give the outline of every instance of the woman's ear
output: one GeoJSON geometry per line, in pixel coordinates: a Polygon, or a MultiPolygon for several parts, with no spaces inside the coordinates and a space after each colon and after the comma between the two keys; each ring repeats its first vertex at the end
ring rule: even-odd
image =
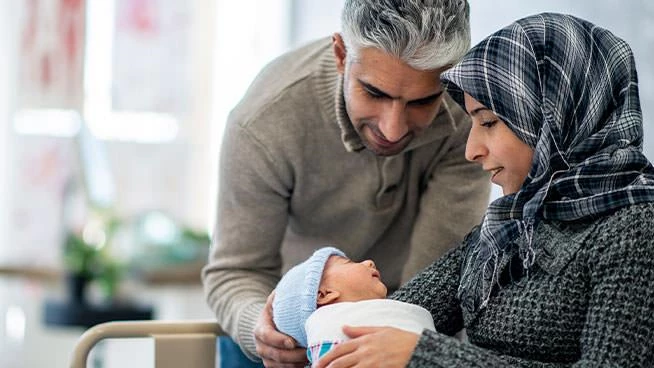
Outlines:
{"type": "Polygon", "coordinates": [[[340,296],[340,292],[327,288],[321,287],[318,292],[317,301],[317,303],[318,307],[319,307],[330,304],[336,301],[340,296]]]}

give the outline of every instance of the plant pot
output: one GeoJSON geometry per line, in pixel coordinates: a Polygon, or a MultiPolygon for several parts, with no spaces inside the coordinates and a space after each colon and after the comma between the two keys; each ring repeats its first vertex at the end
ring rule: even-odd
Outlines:
{"type": "Polygon", "coordinates": [[[69,299],[74,303],[79,304],[86,304],[86,292],[87,286],[92,279],[87,275],[76,273],[68,273],[65,279],[68,292],[69,299]]]}

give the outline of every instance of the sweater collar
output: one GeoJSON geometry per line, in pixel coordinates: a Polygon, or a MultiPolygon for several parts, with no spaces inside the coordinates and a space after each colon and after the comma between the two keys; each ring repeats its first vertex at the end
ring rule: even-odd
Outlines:
{"type": "MultiPolygon", "coordinates": [[[[341,139],[348,153],[362,151],[365,147],[359,135],[355,129],[346,111],[343,89],[343,76],[338,73],[331,47],[327,47],[320,57],[316,83],[317,94],[322,105],[324,115],[329,121],[338,123],[341,133],[341,139]]],[[[453,133],[457,128],[456,124],[449,109],[456,106],[446,94],[438,114],[433,123],[421,134],[413,139],[409,145],[404,149],[402,153],[443,138],[453,133]]]]}

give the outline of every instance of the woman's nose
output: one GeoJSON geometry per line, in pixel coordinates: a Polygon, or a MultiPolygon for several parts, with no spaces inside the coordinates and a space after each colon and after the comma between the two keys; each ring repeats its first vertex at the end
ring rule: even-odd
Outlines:
{"type": "Polygon", "coordinates": [[[467,140],[465,152],[465,158],[470,161],[474,162],[479,160],[487,155],[487,149],[481,138],[477,132],[477,130],[474,126],[474,121],[467,140]]]}

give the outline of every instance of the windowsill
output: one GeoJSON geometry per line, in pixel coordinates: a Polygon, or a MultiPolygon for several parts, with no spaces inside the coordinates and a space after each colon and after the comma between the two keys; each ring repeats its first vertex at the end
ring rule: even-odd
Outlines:
{"type": "Polygon", "coordinates": [[[31,279],[35,279],[41,281],[56,281],[61,275],[62,271],[52,268],[47,268],[32,266],[24,266],[14,265],[0,264],[0,277],[4,276],[13,277],[19,277],[31,279]]]}
{"type": "MultiPolygon", "coordinates": [[[[145,272],[141,274],[137,281],[141,282],[147,285],[159,286],[174,285],[178,284],[187,285],[201,285],[201,270],[205,263],[203,262],[196,262],[182,265],[169,266],[164,270],[157,270],[145,272]]],[[[0,264],[0,277],[15,277],[31,279],[48,282],[55,282],[61,279],[63,273],[62,269],[32,266],[0,264]]]]}

